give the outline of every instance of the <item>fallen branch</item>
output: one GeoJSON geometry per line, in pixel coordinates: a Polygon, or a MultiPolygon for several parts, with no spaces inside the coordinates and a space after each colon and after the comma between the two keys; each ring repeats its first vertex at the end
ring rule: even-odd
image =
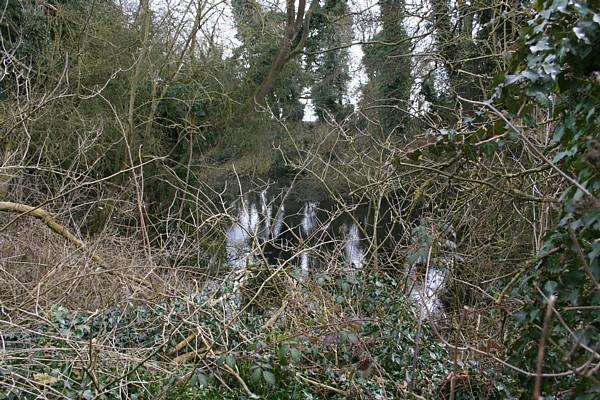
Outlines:
{"type": "Polygon", "coordinates": [[[131,279],[137,284],[146,288],[150,288],[149,284],[141,279],[136,277],[131,277],[123,275],[111,270],[100,256],[88,249],[84,242],[71,233],[67,228],[57,222],[52,215],[41,208],[12,202],[0,202],[0,211],[9,212],[13,212],[31,216],[44,222],[52,231],[61,236],[72,244],[78,249],[90,255],[92,260],[111,275],[126,279],[131,279]]]}
{"type": "Polygon", "coordinates": [[[190,334],[185,338],[185,339],[181,341],[175,346],[171,349],[169,350],[168,354],[175,354],[182,350],[184,348],[188,346],[198,335],[199,334],[195,332],[190,334]]]}

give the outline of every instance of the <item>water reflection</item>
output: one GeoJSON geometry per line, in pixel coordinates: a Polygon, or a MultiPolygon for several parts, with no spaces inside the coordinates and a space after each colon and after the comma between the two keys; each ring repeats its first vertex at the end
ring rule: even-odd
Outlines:
{"type": "Polygon", "coordinates": [[[427,275],[423,278],[423,282],[415,281],[410,292],[410,297],[419,305],[423,308],[424,314],[425,316],[433,314],[434,315],[441,313],[443,310],[443,305],[440,297],[445,286],[448,276],[448,272],[446,269],[438,268],[434,266],[430,266],[425,273],[427,275]]]}
{"type": "MultiPolygon", "coordinates": [[[[266,189],[254,196],[248,195],[241,198],[234,210],[236,217],[226,233],[226,252],[228,264],[242,276],[247,267],[254,264],[259,260],[265,260],[268,265],[275,266],[285,262],[289,264],[296,279],[304,280],[321,265],[326,266],[330,265],[338,260],[348,273],[364,268],[366,263],[366,239],[362,234],[364,227],[358,226],[355,218],[346,218],[345,222],[333,219],[326,211],[319,208],[320,203],[315,201],[306,201],[299,204],[291,204],[289,213],[280,196],[271,197],[266,189]]],[[[425,275],[418,279],[414,275],[408,278],[414,283],[408,295],[418,304],[422,305],[429,315],[441,312],[443,308],[440,295],[448,277],[447,270],[430,266],[425,275]]],[[[236,282],[236,286],[243,285],[242,281],[236,282]]]]}
{"type": "Polygon", "coordinates": [[[236,269],[245,267],[248,258],[254,255],[252,247],[254,240],[257,236],[260,218],[258,211],[255,204],[248,205],[246,201],[242,200],[238,210],[238,216],[226,233],[226,245],[227,259],[230,265],[236,269]]]}
{"type": "Polygon", "coordinates": [[[361,238],[358,226],[355,224],[351,224],[348,228],[345,237],[344,243],[345,257],[346,265],[353,268],[362,269],[364,262],[364,251],[360,243],[361,238]]]}
{"type": "MultiPolygon", "coordinates": [[[[339,231],[341,235],[324,243],[322,233],[326,231],[330,224],[320,222],[317,214],[319,203],[315,201],[306,201],[302,207],[300,222],[300,236],[296,232],[293,222],[293,215],[287,216],[284,203],[279,204],[274,218],[272,217],[273,203],[269,201],[266,191],[262,191],[258,197],[257,202],[253,202],[249,197],[242,198],[236,209],[237,215],[226,233],[226,239],[227,259],[229,264],[236,269],[245,267],[248,263],[252,265],[264,249],[264,243],[273,243],[281,237],[285,235],[285,243],[295,245],[298,259],[297,263],[304,274],[308,274],[309,270],[319,264],[316,255],[322,248],[329,247],[333,250],[332,244],[341,242],[343,250],[344,266],[354,269],[363,268],[365,256],[359,227],[354,223],[343,223],[339,231]]],[[[268,260],[277,263],[275,259],[268,260]]]]}
{"type": "Polygon", "coordinates": [[[304,204],[302,222],[302,229],[303,233],[307,236],[314,232],[317,222],[317,216],[316,211],[317,213],[318,202],[310,201],[304,204]]]}

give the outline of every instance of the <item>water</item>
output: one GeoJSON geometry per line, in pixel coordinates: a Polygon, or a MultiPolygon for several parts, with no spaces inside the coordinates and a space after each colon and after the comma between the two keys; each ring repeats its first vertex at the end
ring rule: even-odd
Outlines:
{"type": "Polygon", "coordinates": [[[348,227],[344,242],[345,257],[346,265],[353,268],[362,269],[364,264],[364,260],[365,256],[364,251],[360,243],[361,238],[358,226],[356,224],[352,224],[348,227]]]}
{"type": "Polygon", "coordinates": [[[256,238],[258,238],[258,233],[260,218],[258,211],[255,204],[248,205],[247,201],[243,200],[238,208],[238,214],[236,219],[226,233],[226,249],[228,262],[233,268],[238,269],[246,266],[248,259],[256,255],[254,243],[256,238]]]}
{"type": "MultiPolygon", "coordinates": [[[[286,261],[295,272],[296,279],[306,279],[313,271],[337,265],[349,274],[365,268],[367,260],[366,244],[367,240],[363,236],[361,227],[357,225],[358,218],[336,217],[324,210],[319,202],[310,200],[300,202],[282,201],[280,196],[271,196],[266,189],[257,194],[242,196],[235,205],[233,221],[226,233],[226,250],[227,260],[233,271],[237,271],[234,286],[238,287],[244,284],[244,269],[265,259],[269,265],[274,267],[286,261]]],[[[444,310],[440,297],[448,278],[447,269],[430,266],[425,276],[418,279],[413,270],[409,279],[413,286],[408,295],[429,314],[438,314],[444,310]]],[[[239,297],[236,301],[239,307],[239,297]]]]}
{"type": "Polygon", "coordinates": [[[415,279],[414,283],[409,295],[422,309],[425,317],[432,315],[437,315],[443,312],[443,305],[440,298],[448,278],[448,272],[446,269],[438,268],[434,266],[428,266],[426,273],[426,277],[422,278],[424,282],[415,279]]]}
{"type": "Polygon", "coordinates": [[[273,228],[272,229],[271,234],[273,238],[277,238],[281,235],[282,231],[285,214],[285,207],[283,203],[281,203],[276,214],[273,224],[273,228]]]}
{"type": "Polygon", "coordinates": [[[304,204],[302,220],[302,227],[303,233],[307,236],[314,232],[317,222],[317,217],[316,215],[318,203],[319,202],[309,201],[304,204]]]}

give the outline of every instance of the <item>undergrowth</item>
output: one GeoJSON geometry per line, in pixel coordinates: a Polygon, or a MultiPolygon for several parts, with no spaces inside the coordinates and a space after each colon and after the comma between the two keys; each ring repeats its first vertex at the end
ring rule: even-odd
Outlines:
{"type": "Polygon", "coordinates": [[[451,370],[458,368],[456,398],[507,398],[506,377],[486,370],[484,360],[452,360],[447,349],[435,337],[428,324],[423,324],[419,340],[417,336],[419,318],[414,305],[407,300],[400,282],[383,272],[367,276],[319,274],[301,282],[286,278],[293,287],[283,304],[287,304],[276,323],[268,324],[271,314],[260,315],[237,311],[223,285],[216,291],[205,290],[197,296],[167,300],[154,306],[133,304],[93,313],[76,311],[57,306],[47,309],[43,319],[27,331],[3,335],[10,348],[0,367],[3,399],[36,398],[82,398],[86,399],[141,398],[196,399],[229,398],[300,399],[333,398],[379,399],[390,398],[444,398],[449,395],[451,370]]]}

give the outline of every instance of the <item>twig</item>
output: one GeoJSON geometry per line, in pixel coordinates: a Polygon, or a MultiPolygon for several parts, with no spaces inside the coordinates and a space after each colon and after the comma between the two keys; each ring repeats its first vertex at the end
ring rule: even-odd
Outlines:
{"type": "Polygon", "coordinates": [[[235,377],[238,382],[239,382],[243,389],[250,398],[255,398],[256,396],[249,388],[245,382],[237,372],[227,364],[224,364],[224,368],[231,374],[235,377]]]}
{"type": "Polygon", "coordinates": [[[281,306],[279,308],[269,319],[265,324],[263,327],[263,330],[267,330],[271,328],[277,321],[279,318],[283,313],[289,302],[288,299],[284,299],[281,306]]]}
{"type": "MultiPolygon", "coordinates": [[[[459,349],[455,347],[453,354],[453,372],[451,373],[450,390],[450,400],[455,400],[456,381],[456,377],[458,374],[458,359],[457,361],[459,349]]],[[[468,308],[465,306],[462,313],[460,318],[455,342],[458,348],[458,343],[460,334],[464,323],[466,313],[468,312],[468,308]]]]}
{"type": "Polygon", "coordinates": [[[181,341],[175,346],[171,349],[169,350],[168,354],[175,354],[182,350],[183,348],[187,346],[198,336],[198,332],[194,332],[194,333],[189,334],[185,339],[181,341]]]}
{"type": "MultiPolygon", "coordinates": [[[[470,351],[489,358],[493,360],[497,363],[527,377],[535,377],[537,373],[525,370],[499,358],[491,353],[469,345],[457,346],[447,341],[441,334],[433,321],[430,326],[434,334],[446,347],[463,351],[470,351]]],[[[585,369],[586,365],[573,368],[569,370],[556,373],[543,373],[540,375],[544,378],[556,378],[570,376],[576,374],[585,369]]]]}
{"type": "Polygon", "coordinates": [[[543,365],[545,348],[545,344],[550,328],[550,322],[552,315],[553,306],[556,300],[556,296],[551,295],[548,302],[544,319],[542,334],[539,345],[538,350],[538,354],[536,372],[534,389],[533,400],[541,400],[541,386],[543,365]]]}
{"type": "Polygon", "coordinates": [[[493,111],[497,115],[513,130],[518,133],[520,138],[531,148],[531,150],[547,164],[558,173],[566,180],[588,196],[595,199],[595,196],[586,188],[576,180],[563,171],[554,163],[545,156],[529,139],[525,134],[520,130],[503,114],[489,102],[485,102],[466,99],[460,96],[457,96],[458,99],[473,104],[475,104],[487,107],[493,111]]]}
{"type": "Polygon", "coordinates": [[[334,392],[343,396],[347,397],[349,396],[349,392],[343,390],[323,383],[318,382],[303,376],[299,373],[295,375],[304,381],[318,387],[334,392]]]}
{"type": "Polygon", "coordinates": [[[413,359],[412,370],[409,389],[412,392],[414,388],[415,376],[416,372],[419,353],[420,339],[422,333],[422,329],[423,319],[426,307],[425,303],[427,294],[427,282],[432,253],[433,245],[429,249],[428,256],[426,264],[426,270],[423,285],[423,292],[421,296],[421,303],[419,309],[419,315],[418,324],[413,355],[413,359]]]}

